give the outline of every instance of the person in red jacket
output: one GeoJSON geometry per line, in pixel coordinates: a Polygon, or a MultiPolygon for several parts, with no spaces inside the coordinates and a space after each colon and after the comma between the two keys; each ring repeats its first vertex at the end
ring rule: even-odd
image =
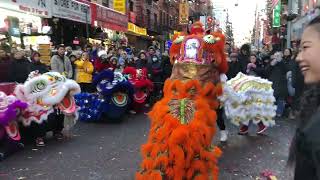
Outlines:
{"type": "Polygon", "coordinates": [[[105,51],[101,51],[98,53],[98,57],[99,57],[94,63],[94,67],[96,72],[98,73],[106,69],[109,69],[110,68],[110,64],[109,59],[110,59],[110,55],[108,55],[105,51]]]}

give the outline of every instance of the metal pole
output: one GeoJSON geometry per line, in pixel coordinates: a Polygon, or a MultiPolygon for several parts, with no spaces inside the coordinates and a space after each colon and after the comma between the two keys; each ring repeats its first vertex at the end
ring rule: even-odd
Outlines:
{"type": "Polygon", "coordinates": [[[86,35],[87,41],[89,38],[89,30],[88,17],[88,9],[90,8],[87,8],[86,11],[86,35]]]}
{"type": "MultiPolygon", "coordinates": [[[[286,37],[287,41],[287,48],[291,48],[291,31],[292,21],[290,21],[292,20],[288,21],[287,26],[287,39],[286,37]]],[[[292,14],[292,0],[288,0],[288,15],[292,14]]]]}

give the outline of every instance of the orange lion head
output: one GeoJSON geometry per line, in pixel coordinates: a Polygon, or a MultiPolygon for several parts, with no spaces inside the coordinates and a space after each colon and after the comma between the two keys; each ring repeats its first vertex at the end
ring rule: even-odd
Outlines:
{"type": "Polygon", "coordinates": [[[197,22],[192,25],[190,35],[184,34],[175,35],[173,39],[172,45],[170,49],[170,56],[171,62],[175,64],[178,63],[182,64],[184,63],[200,65],[211,65],[215,68],[221,73],[226,73],[228,68],[225,53],[224,54],[225,36],[220,32],[213,32],[209,34],[205,34],[203,26],[201,22],[197,22]]]}

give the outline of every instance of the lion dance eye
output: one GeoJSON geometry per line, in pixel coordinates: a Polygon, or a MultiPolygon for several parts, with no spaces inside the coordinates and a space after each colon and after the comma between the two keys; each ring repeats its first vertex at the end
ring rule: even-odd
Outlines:
{"type": "Polygon", "coordinates": [[[173,42],[173,43],[178,44],[182,43],[182,42],[184,38],[184,36],[178,36],[173,42]]]}
{"type": "Polygon", "coordinates": [[[39,92],[45,89],[47,85],[45,81],[40,81],[36,83],[34,87],[32,92],[35,93],[39,92]]]}
{"type": "Polygon", "coordinates": [[[213,44],[218,40],[212,35],[207,35],[203,37],[203,39],[205,42],[205,43],[209,44],[213,44]]]}

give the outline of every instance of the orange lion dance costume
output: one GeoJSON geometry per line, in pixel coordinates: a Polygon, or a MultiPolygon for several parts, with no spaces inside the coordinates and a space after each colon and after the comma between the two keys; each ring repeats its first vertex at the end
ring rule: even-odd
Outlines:
{"type": "Polygon", "coordinates": [[[205,35],[203,26],[199,21],[192,26],[190,35],[185,36],[181,35],[175,38],[170,49],[170,55],[171,61],[174,65],[171,77],[165,82],[164,91],[164,98],[156,103],[149,115],[151,119],[151,127],[147,143],[143,145],[141,149],[143,158],[140,169],[136,174],[136,180],[174,180],[193,179],[197,180],[218,179],[218,159],[222,153],[219,148],[212,146],[212,141],[215,133],[216,119],[215,109],[219,106],[217,99],[222,93],[222,88],[220,82],[220,74],[227,72],[227,64],[224,52],[224,48],[225,38],[220,32],[215,32],[205,35]]]}

